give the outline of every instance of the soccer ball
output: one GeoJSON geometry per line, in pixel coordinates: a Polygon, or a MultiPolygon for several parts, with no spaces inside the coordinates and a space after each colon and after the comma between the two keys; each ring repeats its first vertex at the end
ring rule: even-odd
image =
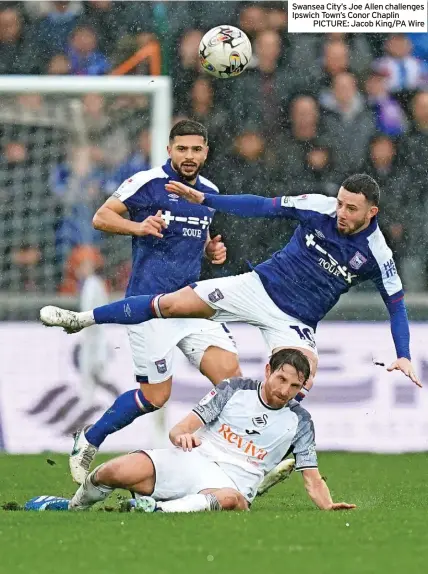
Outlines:
{"type": "Polygon", "coordinates": [[[210,74],[218,78],[228,78],[240,75],[247,67],[251,59],[252,51],[251,44],[246,34],[238,28],[227,25],[222,25],[212,29],[205,34],[202,39],[199,46],[199,55],[202,68],[210,74]]]}

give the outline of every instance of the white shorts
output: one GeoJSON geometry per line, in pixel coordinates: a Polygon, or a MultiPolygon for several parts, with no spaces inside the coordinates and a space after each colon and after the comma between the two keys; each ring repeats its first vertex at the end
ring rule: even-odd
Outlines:
{"type": "Polygon", "coordinates": [[[128,335],[131,348],[135,374],[137,382],[161,383],[173,375],[173,364],[175,347],[178,347],[195,367],[199,368],[203,355],[207,348],[211,346],[218,347],[236,354],[237,353],[236,344],[230,332],[224,324],[215,323],[207,319],[154,319],[142,324],[128,326],[128,335]]]}
{"type": "Polygon", "coordinates": [[[155,470],[155,487],[152,496],[156,500],[171,500],[181,498],[190,494],[196,494],[205,489],[211,489],[230,488],[238,490],[235,484],[219,466],[199,453],[197,449],[187,452],[177,448],[143,450],[152,460],[155,470]]]}
{"type": "Polygon", "coordinates": [[[217,311],[211,320],[223,322],[239,321],[258,326],[271,352],[275,349],[281,347],[294,347],[303,348],[317,354],[314,332],[312,328],[280,310],[267,293],[257,273],[253,271],[245,274],[197,282],[194,288],[195,293],[213,309],[217,311]]]}

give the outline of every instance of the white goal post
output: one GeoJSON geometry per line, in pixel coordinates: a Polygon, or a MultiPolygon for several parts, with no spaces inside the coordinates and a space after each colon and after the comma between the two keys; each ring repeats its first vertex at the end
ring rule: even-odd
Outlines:
{"type": "Polygon", "coordinates": [[[119,95],[134,95],[149,94],[153,96],[151,111],[152,153],[152,165],[158,165],[164,163],[166,156],[166,147],[171,126],[172,110],[172,96],[171,79],[166,76],[100,76],[96,77],[66,76],[0,76],[0,95],[5,94],[30,94],[34,93],[45,94],[83,95],[93,93],[119,95]]]}

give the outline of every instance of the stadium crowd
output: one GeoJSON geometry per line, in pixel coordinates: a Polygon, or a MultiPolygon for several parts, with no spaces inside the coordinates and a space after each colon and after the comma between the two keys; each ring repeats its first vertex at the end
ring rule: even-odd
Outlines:
{"type": "MultiPolygon", "coordinates": [[[[398,35],[345,34],[301,35],[287,34],[286,2],[119,2],[95,0],[64,2],[2,2],[0,8],[0,74],[105,75],[153,39],[161,44],[163,73],[173,78],[174,120],[188,117],[205,123],[210,133],[210,156],[204,174],[229,194],[251,193],[268,196],[308,193],[335,194],[342,179],[356,171],[365,171],[378,180],[383,192],[380,224],[394,252],[407,290],[427,290],[427,195],[426,180],[428,160],[428,34],[398,35]],[[254,44],[252,66],[237,80],[214,81],[199,68],[198,47],[201,37],[210,27],[226,23],[242,28],[254,44]]],[[[94,93],[81,98],[79,107],[85,139],[79,139],[67,121],[52,114],[62,103],[37,95],[0,96],[0,290],[78,292],[80,262],[89,256],[105,273],[113,290],[122,290],[127,279],[130,244],[126,238],[120,250],[115,237],[115,257],[102,257],[109,249],[109,240],[91,228],[92,213],[127,177],[150,166],[149,99],[143,95],[138,98],[109,98],[94,93]]],[[[205,268],[204,276],[237,274],[248,269],[248,262],[257,263],[286,242],[294,226],[283,221],[245,220],[218,214],[212,231],[222,233],[229,250],[227,262],[222,268],[205,268]]],[[[133,73],[148,73],[145,61],[133,73]]]]}

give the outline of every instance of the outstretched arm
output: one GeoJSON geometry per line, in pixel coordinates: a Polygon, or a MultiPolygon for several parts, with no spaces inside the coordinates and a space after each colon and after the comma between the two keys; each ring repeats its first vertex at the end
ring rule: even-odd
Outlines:
{"type": "Polygon", "coordinates": [[[192,203],[202,204],[221,212],[228,213],[242,217],[282,217],[301,221],[310,216],[315,212],[333,215],[336,207],[336,199],[318,194],[290,197],[286,196],[271,198],[267,198],[256,195],[246,194],[236,196],[230,195],[205,194],[177,181],[171,181],[164,186],[168,192],[174,193],[192,203]]]}
{"type": "Polygon", "coordinates": [[[319,509],[324,510],[346,510],[355,509],[356,505],[343,502],[337,503],[333,502],[329,488],[317,469],[302,470],[302,474],[304,481],[304,485],[309,496],[319,509]]]}

